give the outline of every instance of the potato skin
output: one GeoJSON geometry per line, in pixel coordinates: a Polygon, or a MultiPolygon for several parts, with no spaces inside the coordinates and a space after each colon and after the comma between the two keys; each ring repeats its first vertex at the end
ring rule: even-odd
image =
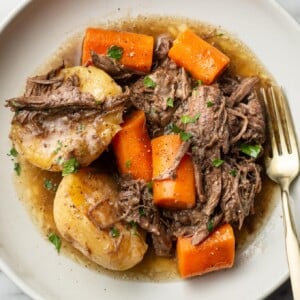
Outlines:
{"type": "MultiPolygon", "coordinates": [[[[104,230],[95,225],[90,218],[88,214],[91,207],[100,201],[108,199],[113,205],[118,197],[118,190],[116,185],[110,176],[97,172],[91,168],[84,168],[75,173],[64,177],[59,186],[54,201],[54,219],[58,230],[64,239],[70,242],[74,247],[80,251],[91,260],[107,269],[121,271],[131,268],[142,260],[148,246],[145,242],[145,236],[142,231],[138,230],[133,231],[128,225],[119,222],[114,225],[120,234],[118,237],[112,237],[109,229],[104,230]]],[[[106,213],[115,214],[111,210],[106,213]]],[[[110,218],[115,216],[106,216],[110,218]]]]}

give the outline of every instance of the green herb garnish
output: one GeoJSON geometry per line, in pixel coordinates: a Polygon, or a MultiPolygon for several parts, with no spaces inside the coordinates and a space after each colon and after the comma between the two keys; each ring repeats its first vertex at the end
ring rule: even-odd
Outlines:
{"type": "Polygon", "coordinates": [[[52,190],[53,186],[53,182],[52,184],[51,180],[46,179],[44,182],[44,186],[47,190],[51,191],[49,190],[52,190]]]}
{"type": "Polygon", "coordinates": [[[203,81],[201,80],[197,80],[197,82],[198,86],[203,84],[203,81]]]}
{"type": "Polygon", "coordinates": [[[146,215],[145,210],[143,207],[140,207],[139,210],[139,215],[141,216],[145,216],[146,215]]]}
{"type": "Polygon", "coordinates": [[[181,117],[181,121],[183,124],[187,124],[194,123],[199,119],[201,114],[199,113],[198,113],[193,117],[189,117],[191,116],[184,115],[181,117]]]}
{"type": "Polygon", "coordinates": [[[125,163],[126,170],[127,168],[128,170],[131,166],[131,160],[127,160],[125,163]]]}
{"type": "Polygon", "coordinates": [[[151,191],[152,193],[153,185],[153,181],[151,181],[147,183],[147,187],[150,193],[151,191]]]}
{"type": "Polygon", "coordinates": [[[14,148],[15,147],[11,148],[8,154],[7,153],[8,156],[17,157],[18,153],[16,149],[14,148]]]}
{"type": "Polygon", "coordinates": [[[167,99],[167,106],[173,108],[174,106],[174,99],[170,97],[167,99]]]}
{"type": "Polygon", "coordinates": [[[177,133],[179,133],[183,130],[181,129],[177,126],[177,125],[172,123],[171,125],[170,123],[170,128],[172,132],[177,133]]]}
{"type": "Polygon", "coordinates": [[[107,52],[107,56],[111,58],[116,60],[120,60],[121,59],[123,55],[123,50],[124,52],[123,48],[115,45],[114,45],[110,47],[107,52]]]}
{"type": "Polygon", "coordinates": [[[254,157],[252,158],[257,158],[261,151],[261,147],[258,145],[242,144],[241,144],[239,148],[241,152],[248,155],[249,156],[254,157]]]}
{"type": "Polygon", "coordinates": [[[214,224],[213,219],[210,219],[207,224],[207,228],[208,232],[210,232],[211,233],[214,229],[214,224]]]}
{"type": "Polygon", "coordinates": [[[78,162],[75,158],[71,158],[63,163],[62,177],[73,173],[76,173],[79,167],[79,163],[78,162]]]}
{"type": "Polygon", "coordinates": [[[234,177],[238,176],[237,175],[237,170],[235,169],[231,169],[233,170],[230,170],[229,174],[234,177]]]}
{"type": "Polygon", "coordinates": [[[63,145],[61,141],[59,141],[58,140],[57,145],[56,149],[52,152],[55,154],[56,154],[61,150],[63,145]]]}
{"type": "Polygon", "coordinates": [[[144,85],[145,86],[149,88],[154,88],[156,87],[156,83],[148,76],[145,76],[143,81],[144,85]]]}
{"type": "Polygon", "coordinates": [[[208,108],[213,106],[215,103],[211,101],[207,101],[206,103],[208,108]]]}
{"type": "Polygon", "coordinates": [[[54,233],[50,233],[52,234],[49,234],[48,238],[50,242],[54,245],[58,253],[60,252],[61,246],[61,240],[59,236],[54,233]]]}
{"type": "Polygon", "coordinates": [[[170,131],[180,135],[180,137],[182,141],[186,141],[190,139],[193,136],[192,133],[185,132],[185,131],[180,128],[176,125],[172,123],[168,126],[167,131],[171,130],[170,131]]]}
{"type": "Polygon", "coordinates": [[[113,226],[110,230],[110,235],[114,238],[119,237],[120,233],[118,229],[114,227],[113,226]]]}
{"type": "Polygon", "coordinates": [[[216,158],[218,159],[213,159],[212,162],[213,166],[218,168],[219,167],[224,163],[224,160],[220,159],[216,158]]]}
{"type": "Polygon", "coordinates": [[[181,133],[180,131],[180,137],[182,141],[187,141],[193,136],[192,133],[190,133],[182,131],[181,133]]]}
{"type": "Polygon", "coordinates": [[[49,191],[56,191],[57,189],[57,184],[53,183],[51,180],[45,179],[44,183],[44,187],[49,191]]]}
{"type": "Polygon", "coordinates": [[[14,164],[14,170],[19,177],[21,173],[21,167],[20,163],[16,162],[14,164]]]}

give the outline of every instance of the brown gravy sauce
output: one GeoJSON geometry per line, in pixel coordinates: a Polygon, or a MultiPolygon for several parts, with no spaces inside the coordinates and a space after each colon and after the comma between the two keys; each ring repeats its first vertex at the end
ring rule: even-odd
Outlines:
{"type": "MultiPolygon", "coordinates": [[[[231,61],[228,71],[243,76],[258,76],[261,80],[262,85],[272,82],[271,76],[255,56],[243,43],[220,27],[213,26],[180,18],[162,17],[139,17],[135,19],[126,19],[106,24],[99,24],[99,27],[105,27],[148,34],[155,36],[168,31],[174,37],[187,26],[215,45],[230,57],[231,61]]],[[[58,234],[54,221],[52,212],[55,193],[54,189],[46,190],[45,181],[51,181],[53,186],[58,185],[61,179],[61,174],[40,170],[20,158],[21,174],[15,178],[18,196],[27,208],[33,220],[47,240],[48,233],[56,232],[58,234]]],[[[154,281],[169,280],[178,278],[175,258],[166,258],[156,257],[150,249],[140,264],[130,270],[123,272],[114,272],[106,270],[87,259],[64,240],[61,251],[84,266],[114,277],[132,280],[146,280],[154,281]]],[[[237,255],[252,241],[264,225],[274,206],[273,196],[274,184],[264,175],[262,192],[257,196],[255,203],[255,215],[247,217],[242,230],[236,230],[237,255]]],[[[59,65],[63,62],[68,66],[79,65],[83,33],[79,33],[67,40],[47,62],[34,73],[42,74],[59,65]]]]}

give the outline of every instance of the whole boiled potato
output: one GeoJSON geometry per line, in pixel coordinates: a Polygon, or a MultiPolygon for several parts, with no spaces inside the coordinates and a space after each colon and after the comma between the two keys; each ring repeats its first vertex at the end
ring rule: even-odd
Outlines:
{"type": "MultiPolygon", "coordinates": [[[[64,115],[43,117],[41,128],[39,128],[38,134],[34,123],[29,122],[25,124],[13,121],[11,129],[10,136],[16,149],[27,161],[40,168],[51,171],[62,171],[64,167],[64,163],[72,158],[76,159],[80,166],[88,166],[92,162],[97,159],[108,146],[114,136],[121,128],[119,125],[122,121],[123,106],[119,106],[112,111],[104,115],[99,113],[83,112],[70,113],[70,115],[64,115]]],[[[119,95],[122,91],[120,86],[116,84],[112,78],[103,71],[92,66],[88,67],[76,66],[77,67],[66,68],[61,70],[58,76],[66,79],[71,76],[77,75],[80,80],[80,91],[92,94],[98,103],[105,101],[107,97],[119,95]]]]}
{"type": "Polygon", "coordinates": [[[142,260],[148,246],[145,242],[145,236],[142,231],[134,226],[120,222],[115,222],[117,217],[116,202],[118,195],[118,190],[116,184],[111,177],[105,174],[97,172],[93,169],[89,168],[84,168],[73,174],[68,175],[63,178],[58,188],[54,201],[54,219],[58,230],[64,239],[68,241],[77,249],[94,262],[108,269],[121,271],[131,268],[142,260]],[[106,225],[105,229],[101,228],[106,225]]]}

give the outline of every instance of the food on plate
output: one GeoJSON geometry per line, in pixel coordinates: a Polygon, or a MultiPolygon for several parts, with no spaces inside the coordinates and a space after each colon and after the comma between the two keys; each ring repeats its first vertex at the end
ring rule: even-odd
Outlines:
{"type": "Polygon", "coordinates": [[[210,236],[204,241],[198,245],[193,245],[190,237],[179,237],[177,240],[177,244],[176,248],[177,252],[178,267],[181,277],[185,278],[197,275],[201,275],[205,273],[224,268],[231,268],[234,262],[235,252],[235,239],[233,230],[230,224],[227,223],[216,228],[210,236]]]}
{"type": "Polygon", "coordinates": [[[110,143],[114,135],[121,129],[119,125],[122,120],[123,103],[127,96],[109,75],[103,71],[92,66],[88,67],[77,66],[66,69],[62,66],[45,75],[32,77],[27,80],[24,96],[10,100],[9,105],[17,112],[13,118],[10,136],[17,152],[34,165],[50,171],[62,171],[69,160],[75,160],[79,166],[87,166],[101,155],[110,143]]]}
{"type": "Polygon", "coordinates": [[[152,166],[151,149],[150,138],[147,131],[145,112],[137,110],[130,114],[122,124],[122,129],[113,137],[112,145],[115,155],[116,161],[120,174],[130,174],[135,179],[142,179],[147,182],[152,180],[152,166]]]}
{"type": "Polygon", "coordinates": [[[185,154],[187,147],[188,149],[189,144],[183,142],[178,134],[171,134],[167,135],[162,135],[151,140],[152,150],[153,172],[153,201],[155,205],[173,209],[185,209],[194,207],[196,200],[194,173],[192,159],[189,155],[185,154]]]}
{"type": "Polygon", "coordinates": [[[93,261],[111,270],[124,270],[130,268],[141,261],[148,247],[145,241],[145,233],[136,227],[119,222],[116,207],[118,199],[118,190],[114,181],[107,175],[90,168],[82,168],[77,172],[64,177],[61,182],[57,190],[54,201],[53,213],[56,226],[62,237],[69,242],[76,248],[93,261]]]}
{"type": "Polygon", "coordinates": [[[82,65],[86,64],[91,58],[91,51],[95,52],[99,55],[107,56],[119,62],[127,68],[142,72],[149,72],[151,68],[154,43],[154,38],[151,36],[129,32],[121,32],[97,28],[87,28],[83,43],[82,56],[82,65]]]}
{"type": "MultiPolygon", "coordinates": [[[[132,28],[88,28],[84,33],[82,50],[76,63],[55,68],[44,75],[29,78],[23,96],[7,100],[7,104],[14,112],[10,135],[15,150],[19,157],[51,175],[60,171],[62,177],[56,189],[51,188],[50,205],[55,224],[51,231],[59,233],[63,243],[69,243],[86,257],[106,269],[122,271],[135,267],[142,269],[144,261],[157,261],[157,256],[176,263],[179,275],[184,278],[233,267],[239,240],[239,232],[244,230],[248,219],[255,213],[256,199],[262,188],[262,168],[260,162],[265,141],[265,122],[264,107],[256,93],[256,88],[265,84],[267,79],[253,57],[245,55],[233,39],[224,37],[216,28],[201,30],[201,25],[183,26],[178,20],[168,26],[161,22],[155,30],[146,22],[132,28]]],[[[22,165],[19,174],[22,178],[22,165]]]]}
{"type": "Polygon", "coordinates": [[[190,30],[186,30],[178,35],[178,37],[174,40],[173,45],[169,51],[168,56],[173,60],[179,65],[183,67],[192,74],[195,79],[202,80],[205,84],[209,84],[213,82],[216,77],[226,68],[229,63],[230,59],[223,53],[201,38],[190,30]]]}

